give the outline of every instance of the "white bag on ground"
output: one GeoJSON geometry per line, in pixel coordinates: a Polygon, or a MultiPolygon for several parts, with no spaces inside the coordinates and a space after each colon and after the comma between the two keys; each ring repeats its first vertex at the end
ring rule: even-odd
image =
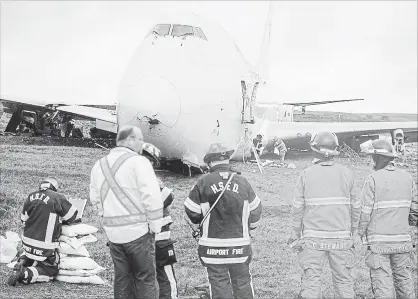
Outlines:
{"type": "Polygon", "coordinates": [[[95,269],[91,270],[73,270],[59,269],[58,275],[69,276],[80,276],[84,277],[96,275],[100,272],[101,272],[106,268],[104,268],[100,266],[95,269]]]}
{"type": "Polygon", "coordinates": [[[59,235],[61,236],[57,239],[61,242],[63,242],[69,245],[76,250],[80,248],[83,244],[80,240],[75,237],[70,237],[63,235],[59,235]]]}
{"type": "Polygon", "coordinates": [[[14,259],[17,254],[17,246],[20,241],[20,238],[18,234],[10,231],[6,231],[6,238],[2,236],[0,236],[0,263],[9,263],[14,259]]]}
{"type": "Polygon", "coordinates": [[[63,225],[61,234],[70,237],[75,237],[79,235],[86,235],[95,233],[99,230],[97,228],[91,225],[80,223],[81,224],[67,225],[63,225]]]}
{"type": "Polygon", "coordinates": [[[88,257],[90,256],[89,253],[84,245],[77,249],[75,249],[68,244],[64,242],[60,242],[60,246],[58,247],[58,251],[61,255],[61,253],[69,255],[73,255],[80,256],[88,257]]]}
{"type": "Polygon", "coordinates": [[[74,270],[92,270],[97,268],[100,267],[94,260],[88,257],[66,257],[61,259],[60,263],[60,267],[61,269],[74,270]]]}
{"type": "Polygon", "coordinates": [[[92,243],[97,242],[97,238],[93,235],[91,234],[84,236],[77,239],[81,244],[92,243]]]}
{"type": "Polygon", "coordinates": [[[84,277],[78,276],[68,276],[58,275],[54,278],[57,280],[63,282],[71,283],[88,284],[97,284],[102,285],[106,283],[98,276],[97,275],[84,277]]]}

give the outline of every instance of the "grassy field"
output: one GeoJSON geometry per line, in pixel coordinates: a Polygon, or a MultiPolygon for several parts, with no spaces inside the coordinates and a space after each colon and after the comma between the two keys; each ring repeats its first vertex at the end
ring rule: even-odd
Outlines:
{"type": "MultiPolygon", "coordinates": [[[[263,204],[263,213],[260,225],[253,235],[253,248],[254,254],[251,266],[256,298],[296,298],[300,288],[300,269],[296,260],[296,254],[284,246],[288,236],[290,207],[294,184],[301,170],[310,165],[311,157],[295,157],[291,159],[297,167],[296,169],[266,167],[263,175],[256,172],[256,165],[233,164],[253,185],[263,204]]],[[[0,145],[1,172],[0,197],[0,234],[9,230],[20,232],[20,211],[27,194],[37,189],[40,178],[50,175],[57,177],[61,184],[61,192],[69,197],[78,197],[87,198],[89,193],[88,186],[91,167],[98,158],[106,154],[106,150],[87,148],[27,146],[19,145],[0,145]]],[[[82,220],[99,228],[97,243],[88,244],[87,247],[92,257],[108,270],[99,275],[108,283],[104,286],[68,284],[57,282],[14,287],[7,287],[6,280],[10,270],[4,264],[0,264],[0,298],[92,298],[113,298],[113,266],[108,249],[105,245],[106,237],[101,227],[99,218],[93,213],[89,202],[82,220]]],[[[171,210],[174,223],[172,227],[174,238],[179,242],[175,243],[178,262],[175,266],[180,298],[196,296],[195,286],[206,282],[206,274],[197,257],[197,244],[191,236],[191,231],[184,218],[183,202],[196,179],[158,171],[157,175],[175,192],[175,201],[171,210]]],[[[363,252],[356,252],[357,258],[355,273],[355,287],[357,298],[371,298],[369,274],[364,264],[363,252]]],[[[355,170],[357,183],[361,186],[372,169],[364,163],[354,163],[348,160],[339,159],[344,164],[355,170]]],[[[407,169],[417,180],[417,144],[408,145],[410,155],[401,168],[407,169]]],[[[324,298],[333,298],[330,273],[328,266],[322,284],[324,298]]],[[[417,278],[415,270],[413,278],[417,278]]]]}

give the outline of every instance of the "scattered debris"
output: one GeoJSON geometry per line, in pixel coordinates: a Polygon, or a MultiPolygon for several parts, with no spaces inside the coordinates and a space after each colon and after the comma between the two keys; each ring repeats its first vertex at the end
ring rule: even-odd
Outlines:
{"type": "Polygon", "coordinates": [[[288,164],[287,168],[292,169],[296,169],[296,165],[292,162],[288,164]]]}

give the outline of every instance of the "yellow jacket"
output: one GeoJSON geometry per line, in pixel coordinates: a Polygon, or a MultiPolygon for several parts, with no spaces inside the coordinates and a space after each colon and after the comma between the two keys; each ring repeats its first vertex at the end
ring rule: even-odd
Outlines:
{"type": "Polygon", "coordinates": [[[360,213],[360,189],[356,186],[353,172],[341,164],[336,163],[332,160],[326,161],[319,161],[312,166],[302,171],[299,179],[295,188],[294,200],[291,212],[292,225],[294,234],[298,237],[319,241],[351,239],[353,233],[357,230],[360,213]]]}
{"type": "Polygon", "coordinates": [[[91,171],[90,194],[90,199],[93,205],[97,207],[99,215],[103,217],[103,226],[108,238],[111,242],[120,244],[130,242],[146,234],[150,230],[155,233],[161,232],[161,219],[163,216],[163,202],[158,182],[151,164],[148,159],[140,155],[125,147],[116,147],[110,151],[105,160],[100,159],[96,162],[91,171]],[[115,171],[114,178],[122,190],[116,196],[113,190],[105,179],[103,169],[107,160],[109,168],[115,171]],[[122,156],[125,156],[126,160],[123,163],[122,156]],[[120,164],[116,171],[117,164],[120,164]]]}
{"type": "Polygon", "coordinates": [[[392,163],[385,168],[374,172],[367,177],[362,192],[362,204],[359,231],[359,235],[364,237],[368,244],[397,243],[407,242],[411,241],[411,237],[409,233],[409,227],[408,218],[410,210],[418,210],[416,186],[411,176],[408,172],[397,169],[392,163]]]}

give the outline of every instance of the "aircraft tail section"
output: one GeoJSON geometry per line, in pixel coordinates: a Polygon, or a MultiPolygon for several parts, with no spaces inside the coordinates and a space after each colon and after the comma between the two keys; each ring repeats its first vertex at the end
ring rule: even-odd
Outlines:
{"type": "Polygon", "coordinates": [[[269,66],[270,62],[269,63],[271,35],[272,27],[271,29],[272,22],[274,1],[270,1],[269,8],[262,41],[260,52],[260,55],[257,62],[257,67],[260,72],[262,77],[263,83],[265,83],[269,80],[270,70],[269,66]]]}

